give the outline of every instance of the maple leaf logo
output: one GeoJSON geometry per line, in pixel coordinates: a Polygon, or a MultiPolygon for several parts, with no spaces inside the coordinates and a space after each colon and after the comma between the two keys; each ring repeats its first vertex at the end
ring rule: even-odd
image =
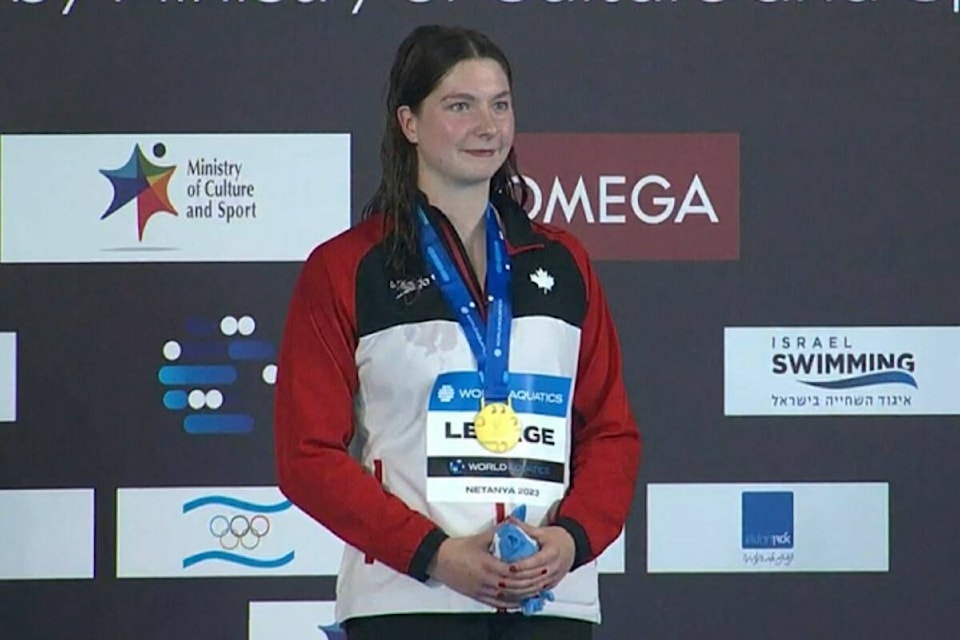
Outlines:
{"type": "Polygon", "coordinates": [[[530,280],[540,288],[544,294],[546,294],[551,291],[554,285],[554,278],[545,270],[539,267],[534,273],[530,274],[530,280]]]}

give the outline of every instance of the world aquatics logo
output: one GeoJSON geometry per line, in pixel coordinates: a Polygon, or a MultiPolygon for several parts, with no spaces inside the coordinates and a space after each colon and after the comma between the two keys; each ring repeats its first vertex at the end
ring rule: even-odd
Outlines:
{"type": "Polygon", "coordinates": [[[183,504],[182,510],[185,515],[197,509],[213,505],[226,508],[224,512],[218,512],[211,517],[207,523],[207,528],[218,548],[207,550],[188,556],[181,561],[184,569],[203,562],[216,560],[258,569],[269,569],[281,567],[293,562],[295,555],[295,550],[273,558],[255,558],[243,553],[255,551],[271,531],[271,522],[267,514],[278,514],[292,508],[292,503],[286,499],[275,504],[262,505],[223,495],[208,495],[191,500],[183,504]]]}
{"type": "MultiPolygon", "coordinates": [[[[100,220],[104,220],[126,206],[130,202],[136,198],[138,239],[142,241],[146,225],[150,218],[158,213],[167,213],[178,217],[178,213],[170,202],[168,192],[169,182],[177,166],[162,166],[153,164],[143,153],[139,144],[136,144],[127,162],[119,168],[111,170],[100,169],[100,173],[109,180],[114,190],[113,199],[106,211],[101,215],[100,220]]],[[[164,143],[156,143],[152,150],[155,158],[161,158],[167,153],[164,143]]]]}

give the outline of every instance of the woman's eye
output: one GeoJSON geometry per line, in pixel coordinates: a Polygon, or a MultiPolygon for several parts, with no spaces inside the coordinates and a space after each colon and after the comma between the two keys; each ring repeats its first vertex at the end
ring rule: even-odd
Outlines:
{"type": "Polygon", "coordinates": [[[510,111],[510,103],[507,101],[499,101],[494,104],[494,108],[499,111],[510,111]]]}
{"type": "Polygon", "coordinates": [[[467,110],[468,106],[467,102],[455,102],[450,105],[450,108],[452,111],[459,112],[467,110]]]}

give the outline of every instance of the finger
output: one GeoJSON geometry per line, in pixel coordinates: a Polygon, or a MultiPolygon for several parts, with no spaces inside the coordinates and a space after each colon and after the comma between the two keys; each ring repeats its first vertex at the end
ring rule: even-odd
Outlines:
{"type": "Polygon", "coordinates": [[[474,596],[476,599],[491,600],[503,599],[503,595],[504,589],[497,587],[490,588],[484,587],[479,590],[474,596]]]}
{"type": "Polygon", "coordinates": [[[499,593],[509,589],[506,578],[501,577],[488,581],[484,581],[478,591],[489,596],[494,596],[499,593]]]}
{"type": "Polygon", "coordinates": [[[510,572],[507,578],[508,581],[520,581],[541,580],[556,569],[556,563],[548,564],[536,566],[530,569],[514,571],[510,572]]]}
{"type": "Polygon", "coordinates": [[[489,547],[490,543],[492,543],[494,536],[494,529],[490,528],[485,530],[474,537],[477,541],[485,547],[489,547]]]}
{"type": "Polygon", "coordinates": [[[549,580],[549,573],[538,574],[534,577],[521,580],[513,579],[509,579],[499,583],[498,586],[506,592],[512,593],[536,591],[537,588],[549,580]]]}
{"type": "Polygon", "coordinates": [[[481,568],[484,573],[484,580],[487,582],[496,582],[513,576],[517,571],[511,571],[509,564],[498,559],[489,553],[485,553],[482,558],[481,568]]]}
{"type": "Polygon", "coordinates": [[[554,589],[559,585],[566,576],[568,572],[557,571],[559,572],[552,572],[543,579],[543,589],[554,589]]]}
{"type": "Polygon", "coordinates": [[[555,564],[559,556],[558,550],[551,547],[546,547],[529,557],[510,564],[510,572],[513,577],[530,577],[555,564]]]}
{"type": "Polygon", "coordinates": [[[499,609],[511,610],[518,609],[521,607],[520,603],[515,601],[510,601],[500,598],[494,597],[487,597],[484,596],[477,598],[477,600],[492,607],[499,609]]]}
{"type": "Polygon", "coordinates": [[[473,598],[501,608],[515,608],[521,605],[521,600],[528,596],[510,592],[502,588],[498,588],[492,590],[484,589],[477,593],[473,598]]]}
{"type": "Polygon", "coordinates": [[[525,589],[516,591],[503,591],[503,600],[521,602],[525,599],[539,595],[543,589],[543,584],[535,584],[525,589]]]}
{"type": "Polygon", "coordinates": [[[521,584],[500,582],[495,589],[483,588],[478,595],[482,595],[487,598],[510,602],[520,602],[526,598],[537,595],[544,587],[544,580],[531,580],[521,584]]]}
{"type": "Polygon", "coordinates": [[[532,536],[538,528],[533,526],[529,524],[524,521],[518,519],[513,516],[509,516],[506,520],[522,529],[526,533],[532,536]]]}
{"type": "Polygon", "coordinates": [[[515,519],[510,520],[538,543],[541,547],[548,543],[551,533],[547,527],[536,527],[515,519]]]}

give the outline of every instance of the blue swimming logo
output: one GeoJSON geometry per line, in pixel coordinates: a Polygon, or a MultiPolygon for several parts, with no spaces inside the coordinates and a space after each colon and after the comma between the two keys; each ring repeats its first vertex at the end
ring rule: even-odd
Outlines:
{"type": "Polygon", "coordinates": [[[916,364],[914,354],[907,352],[868,352],[842,352],[775,353],[772,358],[772,372],[777,375],[794,375],[799,383],[818,388],[832,390],[845,390],[879,385],[898,384],[919,388],[915,376],[916,364]],[[808,376],[819,376],[814,379],[808,376]]]}

